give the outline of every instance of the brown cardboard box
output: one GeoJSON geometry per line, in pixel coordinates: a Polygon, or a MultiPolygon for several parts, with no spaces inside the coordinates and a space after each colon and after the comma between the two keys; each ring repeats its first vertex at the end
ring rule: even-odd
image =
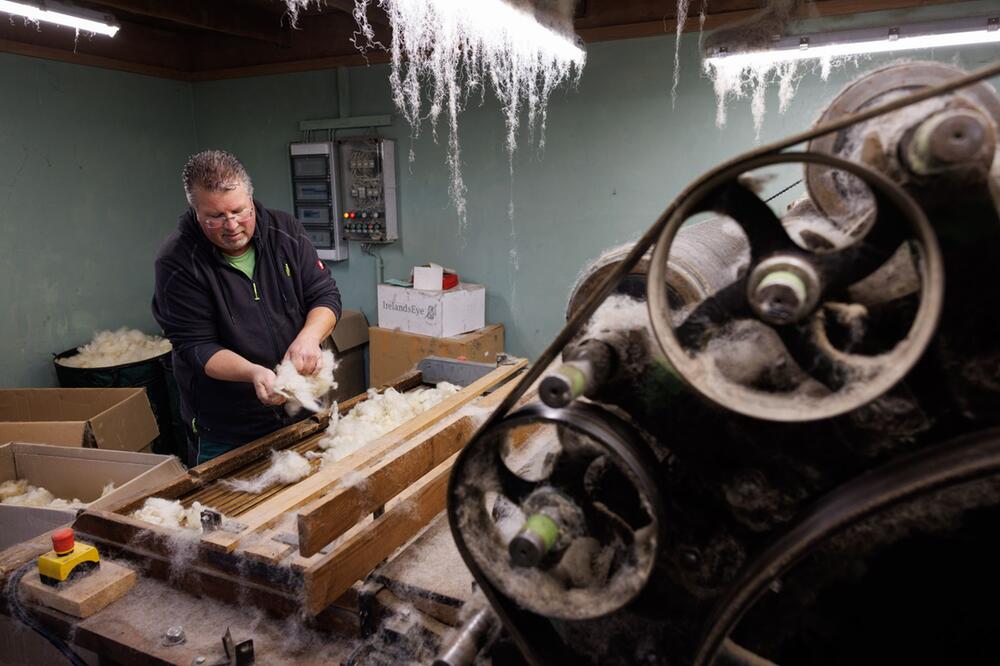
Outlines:
{"type": "Polygon", "coordinates": [[[469,333],[448,338],[440,338],[375,327],[369,328],[371,386],[377,386],[388,383],[410,370],[422,359],[432,355],[453,358],[464,357],[468,361],[495,363],[496,355],[504,351],[504,328],[502,324],[493,324],[469,333]]]}
{"type": "Polygon", "coordinates": [[[0,442],[13,441],[42,443],[56,445],[134,451],[142,450],[157,436],[159,431],[144,389],[140,388],[70,388],[66,389],[0,389],[0,442]]]}
{"type": "MultiPolygon", "coordinates": [[[[0,482],[17,479],[27,480],[29,484],[46,488],[57,497],[68,500],[75,499],[90,503],[91,508],[103,508],[142,494],[185,473],[184,468],[176,457],[123,451],[101,450],[39,444],[9,443],[0,446],[0,482]],[[108,482],[115,482],[115,490],[102,498],[100,493],[108,482]]],[[[0,549],[25,541],[73,520],[77,510],[17,506],[0,504],[0,549]]]]}
{"type": "Polygon", "coordinates": [[[344,309],[331,336],[337,363],[335,375],[338,386],[334,393],[334,399],[340,401],[348,399],[364,392],[367,387],[365,379],[364,349],[369,340],[369,324],[364,314],[359,310],[344,309]]]}

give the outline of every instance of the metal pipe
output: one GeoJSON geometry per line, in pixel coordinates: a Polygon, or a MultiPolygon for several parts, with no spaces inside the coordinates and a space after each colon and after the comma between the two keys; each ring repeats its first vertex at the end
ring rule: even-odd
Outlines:
{"type": "Polygon", "coordinates": [[[467,621],[461,627],[446,645],[434,662],[434,666],[470,666],[485,645],[498,621],[496,614],[488,606],[479,610],[467,621]]]}

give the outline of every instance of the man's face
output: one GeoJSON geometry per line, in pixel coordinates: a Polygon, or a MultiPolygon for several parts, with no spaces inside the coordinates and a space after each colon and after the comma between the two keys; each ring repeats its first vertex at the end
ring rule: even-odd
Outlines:
{"type": "Polygon", "coordinates": [[[238,257],[245,251],[252,238],[255,228],[255,212],[252,199],[247,192],[245,185],[241,184],[234,189],[226,191],[209,191],[196,186],[192,192],[193,205],[200,227],[207,238],[225,254],[238,257]]]}

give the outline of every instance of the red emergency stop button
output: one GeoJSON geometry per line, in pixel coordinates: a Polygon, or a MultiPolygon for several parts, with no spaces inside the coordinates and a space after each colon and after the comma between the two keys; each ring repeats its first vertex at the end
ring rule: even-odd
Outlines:
{"type": "Polygon", "coordinates": [[[75,542],[73,528],[63,528],[53,533],[51,537],[54,552],[60,555],[69,553],[73,551],[75,542]]]}

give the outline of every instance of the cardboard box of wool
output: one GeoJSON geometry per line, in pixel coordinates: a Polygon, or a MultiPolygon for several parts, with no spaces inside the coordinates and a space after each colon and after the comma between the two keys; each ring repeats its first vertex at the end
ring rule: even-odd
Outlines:
{"type": "Polygon", "coordinates": [[[435,337],[373,327],[369,329],[370,382],[373,387],[385,384],[414,368],[419,361],[428,356],[441,356],[449,358],[463,358],[470,361],[495,364],[497,354],[504,352],[504,328],[502,324],[493,324],[469,333],[449,338],[435,337]]]}
{"type": "Polygon", "coordinates": [[[0,442],[13,441],[128,451],[142,451],[157,437],[159,430],[144,389],[140,388],[76,388],[72,389],[0,389],[0,442]]]}
{"type": "Polygon", "coordinates": [[[89,449],[24,443],[8,443],[0,446],[0,485],[7,490],[0,497],[0,550],[27,540],[74,520],[79,505],[74,500],[93,508],[103,508],[145,493],[160,485],[185,474],[184,468],[176,457],[133,452],[89,449]],[[4,482],[22,481],[34,488],[36,502],[42,488],[55,499],[66,500],[57,506],[31,506],[12,503],[19,501],[16,490],[4,482]],[[114,489],[102,495],[109,483],[114,483],[114,489]]]}

